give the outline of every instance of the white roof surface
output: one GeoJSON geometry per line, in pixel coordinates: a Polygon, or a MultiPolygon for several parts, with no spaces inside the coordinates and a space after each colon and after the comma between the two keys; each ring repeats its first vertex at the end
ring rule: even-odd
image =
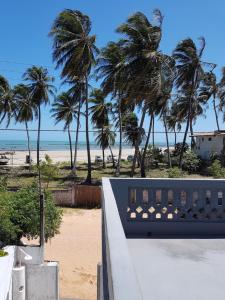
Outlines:
{"type": "Polygon", "coordinates": [[[143,295],[143,299],[166,300],[224,300],[225,298],[225,239],[127,239],[128,246],[143,295]]]}

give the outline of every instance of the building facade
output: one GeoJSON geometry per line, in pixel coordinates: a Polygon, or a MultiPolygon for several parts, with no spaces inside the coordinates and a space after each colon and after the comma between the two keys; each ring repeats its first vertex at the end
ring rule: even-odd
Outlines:
{"type": "Polygon", "coordinates": [[[193,135],[194,139],[195,137],[196,145],[194,149],[195,153],[203,159],[210,159],[211,154],[215,154],[220,155],[223,151],[225,154],[225,131],[215,131],[213,132],[209,132],[197,133],[193,135]]]}

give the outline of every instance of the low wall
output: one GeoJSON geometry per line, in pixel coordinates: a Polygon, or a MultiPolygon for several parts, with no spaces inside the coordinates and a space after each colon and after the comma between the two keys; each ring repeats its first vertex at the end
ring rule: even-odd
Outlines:
{"type": "Polygon", "coordinates": [[[77,185],[70,189],[60,190],[52,190],[54,202],[58,205],[61,206],[78,207],[93,208],[100,207],[101,205],[101,187],[97,186],[77,185]]]}

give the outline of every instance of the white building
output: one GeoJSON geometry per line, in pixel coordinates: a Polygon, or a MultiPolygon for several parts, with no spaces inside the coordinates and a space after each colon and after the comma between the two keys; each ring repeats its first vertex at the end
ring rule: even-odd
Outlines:
{"type": "Polygon", "coordinates": [[[197,155],[204,159],[209,159],[211,154],[214,153],[218,155],[220,155],[222,151],[225,151],[225,131],[215,131],[213,132],[207,132],[197,133],[193,135],[195,137],[196,143],[194,150],[197,155]]]}

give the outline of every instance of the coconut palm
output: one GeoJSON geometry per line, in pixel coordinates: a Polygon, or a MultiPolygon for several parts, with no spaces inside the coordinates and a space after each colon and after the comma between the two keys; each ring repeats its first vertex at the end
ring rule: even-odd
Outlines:
{"type": "Polygon", "coordinates": [[[39,168],[40,158],[40,141],[41,119],[41,106],[42,104],[47,105],[50,101],[50,96],[54,96],[56,90],[52,83],[53,83],[54,79],[54,78],[50,76],[47,69],[42,67],[33,66],[29,68],[28,68],[24,74],[24,80],[28,82],[28,87],[30,91],[30,98],[32,102],[32,106],[33,106],[37,109],[38,125],[37,149],[37,165],[39,168]]]}
{"type": "MultiPolygon", "coordinates": [[[[102,149],[104,153],[105,148],[106,149],[109,148],[111,154],[113,165],[113,167],[115,167],[115,163],[114,156],[112,151],[112,147],[115,143],[115,139],[116,135],[114,131],[111,130],[110,126],[104,126],[104,127],[100,129],[97,133],[96,139],[95,140],[98,146],[99,145],[102,149]]],[[[104,159],[104,156],[103,157],[104,159]]]]}
{"type": "Polygon", "coordinates": [[[184,135],[183,140],[182,149],[179,162],[179,166],[181,167],[184,147],[186,143],[186,139],[190,127],[192,131],[192,127],[193,115],[192,111],[196,101],[197,101],[197,92],[204,77],[204,73],[203,66],[202,57],[205,47],[205,38],[200,38],[201,43],[199,49],[196,46],[192,39],[188,38],[188,39],[183,40],[178,44],[173,53],[173,56],[176,61],[176,77],[175,82],[176,88],[181,92],[179,93],[184,94],[180,97],[188,104],[186,108],[187,110],[186,122],[186,126],[184,135]]]}
{"type": "Polygon", "coordinates": [[[165,79],[167,80],[168,75],[172,73],[174,63],[172,58],[162,53],[158,50],[161,39],[162,33],[161,27],[163,19],[160,10],[154,10],[154,23],[156,20],[156,25],[152,24],[144,14],[140,12],[138,12],[128,18],[127,22],[121,25],[117,30],[117,31],[125,36],[121,43],[125,57],[126,73],[126,86],[123,90],[127,95],[131,101],[139,102],[143,102],[142,111],[142,115],[140,119],[139,130],[139,134],[135,146],[135,152],[131,174],[133,176],[135,168],[136,158],[139,151],[140,139],[146,113],[148,109],[148,103],[153,101],[151,99],[158,98],[161,94],[165,79]]]}
{"type": "Polygon", "coordinates": [[[56,98],[53,104],[52,103],[52,108],[51,112],[53,113],[52,116],[55,120],[56,124],[60,122],[64,122],[64,131],[67,130],[69,142],[70,150],[70,159],[71,171],[73,168],[73,153],[71,135],[70,128],[73,121],[77,116],[77,103],[74,103],[74,97],[69,94],[70,93],[64,92],[59,95],[56,98]]]}
{"type": "Polygon", "coordinates": [[[103,91],[106,95],[111,94],[116,101],[116,107],[114,115],[118,120],[117,124],[120,132],[119,137],[119,152],[117,165],[116,172],[116,176],[119,176],[120,172],[120,168],[122,152],[122,114],[121,110],[123,106],[122,104],[123,98],[123,94],[122,90],[125,85],[124,76],[125,67],[124,64],[124,58],[123,51],[121,47],[120,42],[117,43],[113,42],[109,42],[107,46],[101,50],[100,56],[97,61],[97,66],[96,71],[97,79],[102,79],[101,87],[103,91]]]}
{"type": "Polygon", "coordinates": [[[65,9],[58,15],[53,24],[50,35],[53,39],[53,59],[56,63],[56,67],[62,66],[61,77],[71,81],[80,80],[85,82],[85,101],[86,123],[85,121],[86,129],[86,138],[88,162],[88,172],[86,180],[87,183],[91,183],[91,161],[89,135],[89,123],[88,116],[89,112],[88,103],[88,78],[95,60],[95,55],[99,52],[95,44],[96,37],[94,35],[90,35],[91,27],[91,22],[88,16],[76,10],[65,9]]]}
{"type": "MultiPolygon", "coordinates": [[[[105,96],[102,90],[98,89],[94,89],[90,95],[90,97],[89,101],[91,104],[90,110],[92,115],[91,118],[92,124],[97,128],[101,130],[103,136],[104,132],[104,128],[109,125],[109,116],[108,114],[111,109],[111,104],[106,102],[105,100],[105,96]]],[[[103,145],[102,149],[103,159],[103,168],[105,168],[105,152],[104,154],[105,147],[105,143],[99,143],[103,145]]]]}
{"type": "Polygon", "coordinates": [[[4,121],[2,120],[6,120],[6,127],[8,127],[11,120],[14,116],[15,106],[13,95],[13,90],[10,86],[9,81],[8,83],[7,79],[0,75],[0,124],[4,121]]]}
{"type": "Polygon", "coordinates": [[[37,115],[37,111],[36,106],[33,105],[31,98],[30,90],[28,86],[23,84],[19,84],[14,87],[14,91],[15,111],[15,116],[16,122],[23,123],[25,123],[26,130],[27,136],[27,141],[29,157],[29,165],[31,170],[31,158],[30,139],[29,133],[28,122],[29,122],[33,121],[34,115],[34,114],[37,115]]]}

